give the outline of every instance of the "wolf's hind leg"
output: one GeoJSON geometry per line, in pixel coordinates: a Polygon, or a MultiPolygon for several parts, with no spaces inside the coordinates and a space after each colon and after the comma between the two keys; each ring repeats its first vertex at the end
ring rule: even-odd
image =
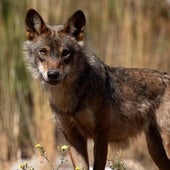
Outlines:
{"type": "Polygon", "coordinates": [[[162,139],[162,143],[163,145],[168,158],[170,159],[170,87],[168,87],[165,91],[159,107],[156,111],[156,115],[155,113],[156,118],[156,122],[159,128],[159,131],[162,139]]]}
{"type": "Polygon", "coordinates": [[[161,135],[164,147],[167,155],[170,161],[170,134],[167,132],[161,132],[161,135]]]}
{"type": "Polygon", "coordinates": [[[159,133],[156,127],[152,125],[150,125],[150,127],[148,129],[145,133],[147,143],[149,151],[150,154],[156,165],[158,166],[159,170],[170,170],[170,160],[168,158],[164,148],[163,145],[160,134],[159,133]]]}

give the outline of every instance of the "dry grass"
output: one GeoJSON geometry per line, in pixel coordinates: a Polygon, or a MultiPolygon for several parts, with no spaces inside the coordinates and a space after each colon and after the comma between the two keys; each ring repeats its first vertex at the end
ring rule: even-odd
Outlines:
{"type": "MultiPolygon", "coordinates": [[[[26,72],[22,58],[22,43],[24,40],[24,15],[27,8],[35,8],[41,13],[47,23],[54,24],[62,24],[70,14],[79,8],[84,11],[87,17],[86,42],[87,46],[108,64],[116,66],[139,67],[146,67],[170,71],[170,50],[169,46],[170,42],[170,17],[168,11],[168,5],[165,0],[130,0],[126,1],[122,0],[102,0],[98,1],[94,0],[88,1],[72,0],[62,1],[64,0],[24,0],[22,1],[0,0],[0,36],[1,40],[0,47],[0,140],[0,169],[5,169],[6,162],[14,161],[21,157],[30,157],[33,153],[33,147],[35,143],[40,143],[46,147],[48,152],[53,155],[55,143],[54,136],[54,125],[51,119],[51,111],[45,96],[36,82],[34,82],[26,72]]],[[[136,146],[140,145],[140,149],[144,146],[143,139],[138,141],[136,145],[131,150],[127,151],[125,157],[136,159],[149,167],[148,158],[150,159],[145,148],[141,150],[136,146]]]]}

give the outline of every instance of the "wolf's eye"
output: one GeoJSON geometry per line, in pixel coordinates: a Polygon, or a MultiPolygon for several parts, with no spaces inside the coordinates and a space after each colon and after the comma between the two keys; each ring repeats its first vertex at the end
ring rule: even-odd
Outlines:
{"type": "Polygon", "coordinates": [[[64,57],[69,55],[71,52],[69,49],[64,49],[62,52],[62,56],[64,57]]]}
{"type": "Polygon", "coordinates": [[[69,49],[64,49],[62,53],[62,58],[64,63],[67,64],[72,60],[72,58],[70,54],[72,54],[72,51],[69,49]]]}
{"type": "Polygon", "coordinates": [[[39,58],[41,62],[44,62],[47,54],[47,50],[44,48],[43,48],[39,50],[39,58]]]}
{"type": "Polygon", "coordinates": [[[46,55],[47,54],[47,50],[44,48],[43,48],[39,50],[39,53],[42,55],[46,55]]]}

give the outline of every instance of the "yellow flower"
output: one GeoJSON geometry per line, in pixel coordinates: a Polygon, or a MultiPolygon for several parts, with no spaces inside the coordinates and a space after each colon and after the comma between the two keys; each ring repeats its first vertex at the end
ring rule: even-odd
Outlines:
{"type": "Polygon", "coordinates": [[[81,170],[80,167],[76,167],[75,170],[81,170]]]}
{"type": "Polygon", "coordinates": [[[28,163],[26,162],[19,164],[18,168],[19,167],[21,169],[26,169],[28,167],[28,163]]]}
{"type": "Polygon", "coordinates": [[[43,156],[45,154],[45,150],[42,145],[38,144],[35,145],[35,146],[39,151],[41,156],[43,156]]]}
{"type": "Polygon", "coordinates": [[[61,145],[61,150],[64,151],[66,151],[67,150],[69,146],[65,145],[63,145],[62,147],[61,145]]]}
{"type": "Polygon", "coordinates": [[[43,148],[40,144],[36,144],[35,147],[40,149],[43,148]]]}
{"type": "Polygon", "coordinates": [[[23,164],[21,162],[21,165],[20,163],[18,167],[22,169],[24,168],[23,164]]]}
{"type": "Polygon", "coordinates": [[[26,167],[29,165],[27,164],[29,163],[25,162],[22,164],[26,167]]]}

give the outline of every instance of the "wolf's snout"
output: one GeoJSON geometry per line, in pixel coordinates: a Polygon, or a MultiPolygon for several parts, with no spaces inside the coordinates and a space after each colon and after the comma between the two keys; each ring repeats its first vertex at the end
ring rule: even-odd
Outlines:
{"type": "Polygon", "coordinates": [[[51,70],[47,72],[48,79],[51,81],[53,81],[57,80],[59,76],[59,72],[55,70],[51,70]]]}

